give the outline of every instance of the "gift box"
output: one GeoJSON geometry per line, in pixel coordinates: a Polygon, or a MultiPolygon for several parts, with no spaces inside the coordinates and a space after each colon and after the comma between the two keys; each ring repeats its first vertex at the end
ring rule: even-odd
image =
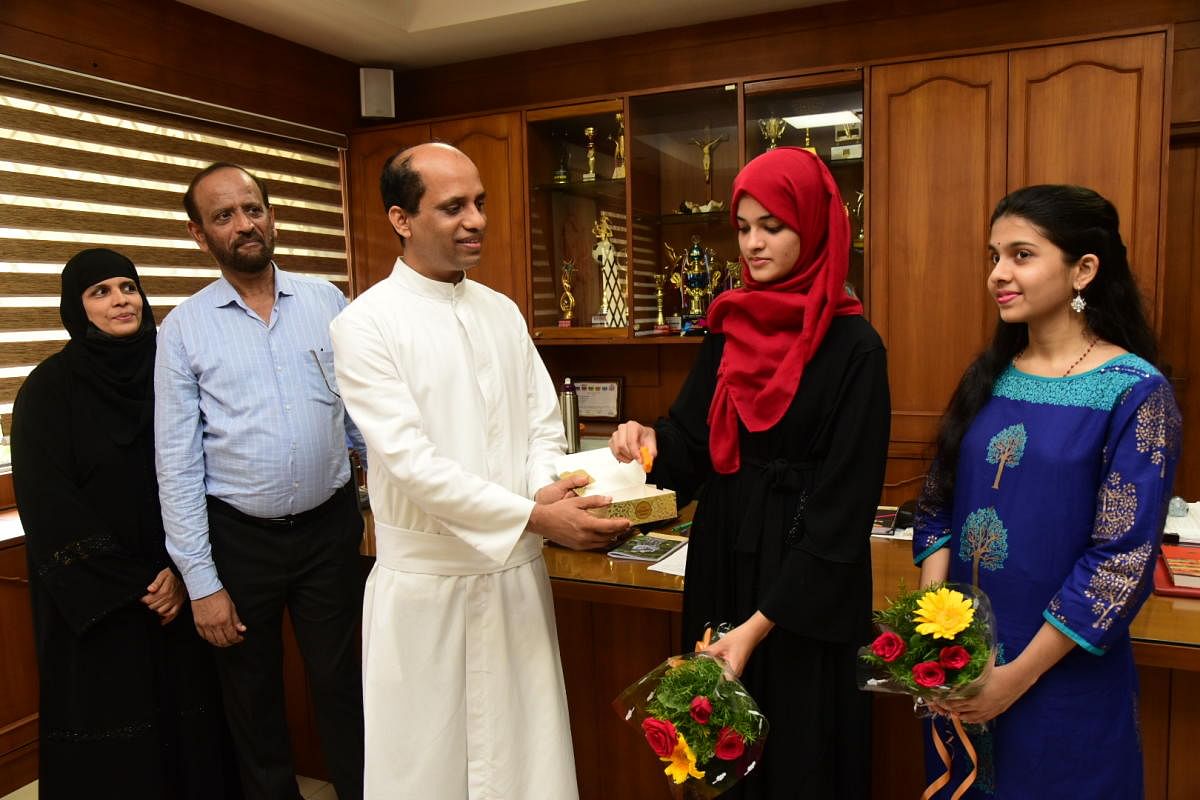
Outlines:
{"type": "Polygon", "coordinates": [[[572,474],[586,474],[590,483],[575,490],[580,496],[599,495],[611,497],[613,501],[608,505],[588,510],[594,515],[603,518],[625,518],[635,525],[673,519],[678,515],[675,491],[660,488],[646,482],[646,472],[638,462],[620,463],[607,448],[580,452],[561,457],[555,461],[555,469],[559,478],[572,474]]]}

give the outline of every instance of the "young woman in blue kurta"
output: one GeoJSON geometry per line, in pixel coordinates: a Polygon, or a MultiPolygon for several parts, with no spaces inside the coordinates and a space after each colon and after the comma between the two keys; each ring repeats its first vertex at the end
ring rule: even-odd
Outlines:
{"type": "MultiPolygon", "coordinates": [[[[943,421],[936,460],[918,506],[913,551],[925,584],[943,579],[976,584],[990,597],[997,618],[997,666],[979,695],[937,709],[969,723],[991,722],[988,731],[973,738],[983,766],[968,797],[1020,798],[1100,797],[1137,798],[1143,794],[1142,760],[1137,722],[1137,680],[1127,628],[1149,592],[1179,448],[1181,420],[1170,386],[1153,364],[1156,350],[1125,255],[1114,206],[1091,190],[1065,186],[1034,186],[1012,193],[999,204],[992,218],[988,288],[999,306],[1000,321],[992,344],[966,372],[943,421]]],[[[937,797],[948,797],[971,768],[958,749],[951,782],[937,797]]],[[[930,780],[945,769],[930,753],[930,780]]]]}

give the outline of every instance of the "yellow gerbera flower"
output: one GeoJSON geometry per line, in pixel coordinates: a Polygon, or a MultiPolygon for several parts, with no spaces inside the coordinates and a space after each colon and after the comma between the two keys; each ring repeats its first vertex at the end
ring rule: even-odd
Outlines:
{"type": "Polygon", "coordinates": [[[696,759],[694,753],[682,735],[679,733],[676,746],[671,756],[659,759],[669,764],[664,771],[677,784],[683,783],[688,777],[703,778],[705,773],[696,769],[696,759]]]}
{"type": "Polygon", "coordinates": [[[935,639],[941,638],[951,640],[960,632],[967,628],[973,620],[975,611],[973,602],[960,592],[943,587],[935,591],[928,592],[919,599],[917,612],[914,618],[917,632],[924,635],[931,635],[935,639]]]}

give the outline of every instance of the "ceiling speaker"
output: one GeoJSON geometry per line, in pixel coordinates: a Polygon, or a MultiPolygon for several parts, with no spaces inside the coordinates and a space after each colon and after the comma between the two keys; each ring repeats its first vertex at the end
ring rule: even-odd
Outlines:
{"type": "Polygon", "coordinates": [[[393,70],[378,68],[360,68],[360,106],[361,116],[365,118],[395,118],[395,101],[393,83],[393,70]]]}

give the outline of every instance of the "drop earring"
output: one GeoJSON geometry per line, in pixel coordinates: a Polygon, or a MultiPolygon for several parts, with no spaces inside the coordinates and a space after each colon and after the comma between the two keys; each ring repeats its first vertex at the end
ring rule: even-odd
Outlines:
{"type": "Polygon", "coordinates": [[[1086,301],[1082,297],[1080,291],[1076,290],[1075,296],[1070,302],[1070,307],[1075,313],[1080,314],[1084,311],[1087,305],[1086,301]]]}

